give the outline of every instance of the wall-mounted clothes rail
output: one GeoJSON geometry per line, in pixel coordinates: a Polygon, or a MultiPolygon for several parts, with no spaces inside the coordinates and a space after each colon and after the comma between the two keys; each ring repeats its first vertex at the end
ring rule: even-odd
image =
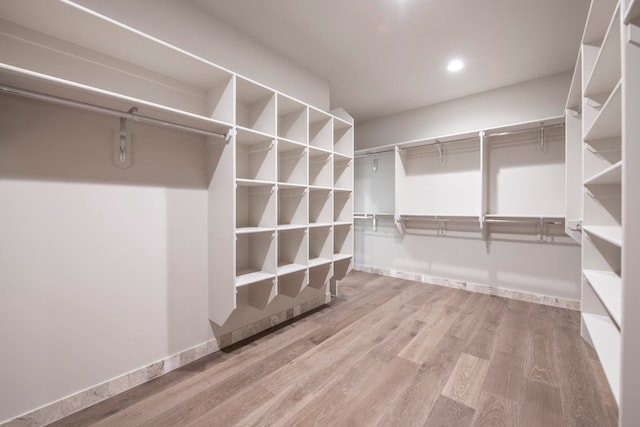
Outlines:
{"type": "Polygon", "coordinates": [[[372,228],[375,233],[377,230],[378,222],[378,218],[381,217],[387,217],[394,218],[395,216],[394,214],[390,213],[354,213],[353,219],[358,219],[364,219],[362,220],[371,219],[372,221],[372,228]]]}
{"type": "Polygon", "coordinates": [[[137,114],[135,107],[128,111],[124,112],[100,106],[55,96],[9,86],[5,85],[0,85],[0,91],[11,94],[39,100],[66,106],[99,113],[140,122],[159,126],[168,127],[178,130],[228,141],[233,134],[232,127],[224,134],[219,133],[158,119],[137,114]]]}
{"type": "Polygon", "coordinates": [[[539,217],[517,218],[490,218],[484,217],[483,222],[490,224],[511,224],[528,225],[526,224],[536,225],[538,229],[539,240],[545,243],[548,239],[548,225],[564,225],[565,221],[564,218],[556,217],[539,217]]]}
{"type": "Polygon", "coordinates": [[[354,158],[366,157],[373,156],[380,154],[392,152],[396,151],[395,150],[395,148],[390,148],[392,149],[387,149],[379,151],[371,152],[367,153],[363,153],[356,155],[354,155],[354,158]]]}
{"type": "Polygon", "coordinates": [[[472,141],[479,141],[479,135],[473,135],[475,136],[461,137],[463,138],[440,140],[442,139],[433,139],[425,140],[425,142],[413,142],[408,146],[404,146],[401,144],[397,145],[397,148],[401,150],[407,150],[426,147],[431,146],[436,146],[440,150],[443,144],[456,143],[472,141]]]}
{"type": "Polygon", "coordinates": [[[486,133],[484,137],[489,137],[504,136],[517,134],[528,133],[533,131],[540,130],[543,132],[545,131],[543,130],[564,127],[565,125],[563,122],[558,124],[550,125],[543,125],[510,131],[499,132],[493,133],[486,133]]]}

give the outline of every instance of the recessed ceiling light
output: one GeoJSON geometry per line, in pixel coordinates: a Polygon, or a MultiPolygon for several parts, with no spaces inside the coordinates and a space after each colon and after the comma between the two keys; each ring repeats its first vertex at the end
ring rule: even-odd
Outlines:
{"type": "Polygon", "coordinates": [[[464,67],[464,62],[458,59],[454,59],[448,64],[447,69],[450,72],[457,72],[463,69],[464,67]]]}

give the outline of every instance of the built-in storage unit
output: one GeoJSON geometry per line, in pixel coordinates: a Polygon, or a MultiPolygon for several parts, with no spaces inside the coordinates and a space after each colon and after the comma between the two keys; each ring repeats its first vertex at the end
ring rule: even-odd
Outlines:
{"type": "Polygon", "coordinates": [[[565,180],[564,165],[565,157],[563,117],[556,117],[533,122],[400,143],[359,152],[356,157],[356,172],[355,218],[372,224],[374,232],[381,218],[394,218],[401,233],[413,230],[444,236],[450,231],[480,234],[483,240],[489,240],[492,235],[533,235],[536,242],[546,242],[551,237],[563,234],[565,204],[563,188],[565,180]]]}
{"type": "MultiPolygon", "coordinates": [[[[571,118],[573,128],[567,130],[572,145],[567,150],[567,211],[581,221],[582,239],[582,334],[595,348],[619,407],[620,425],[636,425],[640,412],[635,402],[640,382],[640,373],[636,366],[640,352],[637,345],[636,326],[640,320],[635,304],[640,296],[638,284],[640,279],[637,257],[639,239],[637,213],[639,206],[638,185],[640,177],[633,164],[633,159],[639,159],[638,141],[640,136],[637,114],[640,109],[640,87],[636,76],[640,75],[640,42],[637,36],[640,22],[637,1],[607,1],[592,1],[567,104],[567,117],[571,118]]],[[[576,227],[570,229],[576,236],[576,227]]]]}
{"type": "Polygon", "coordinates": [[[121,129],[114,129],[114,160],[121,169],[131,166],[130,135],[126,124],[130,119],[199,134],[207,140],[208,230],[202,230],[209,237],[209,317],[222,326],[234,310],[246,305],[262,309],[280,295],[296,299],[307,286],[315,288],[335,291],[334,260],[349,268],[352,255],[353,123],[318,109],[131,28],[71,3],[61,2],[37,2],[38,14],[32,13],[36,2],[4,1],[0,33],[2,91],[90,109],[121,118],[121,129]],[[65,16],[64,20],[50,20],[49,16],[65,16]],[[46,34],[32,29],[44,29],[46,34]]]}

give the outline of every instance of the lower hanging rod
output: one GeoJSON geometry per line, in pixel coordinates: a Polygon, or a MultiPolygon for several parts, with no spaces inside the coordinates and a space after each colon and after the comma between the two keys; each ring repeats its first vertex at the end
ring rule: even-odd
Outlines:
{"type": "Polygon", "coordinates": [[[189,126],[140,115],[131,110],[124,112],[91,104],[23,89],[5,85],[0,85],[0,91],[11,94],[53,103],[66,106],[99,113],[140,122],[171,128],[196,134],[211,137],[228,141],[232,133],[231,129],[225,134],[200,129],[189,126]]]}

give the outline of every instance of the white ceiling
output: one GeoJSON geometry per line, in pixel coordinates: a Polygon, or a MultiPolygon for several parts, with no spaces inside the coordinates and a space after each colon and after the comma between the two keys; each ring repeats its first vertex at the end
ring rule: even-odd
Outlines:
{"type": "Polygon", "coordinates": [[[480,92],[507,85],[573,69],[589,4],[588,0],[228,0],[190,0],[208,10],[218,18],[306,69],[310,70],[330,83],[332,108],[343,107],[358,121],[367,120],[480,92]],[[454,57],[462,58],[467,64],[462,72],[451,74],[446,71],[446,64],[454,57]]]}

